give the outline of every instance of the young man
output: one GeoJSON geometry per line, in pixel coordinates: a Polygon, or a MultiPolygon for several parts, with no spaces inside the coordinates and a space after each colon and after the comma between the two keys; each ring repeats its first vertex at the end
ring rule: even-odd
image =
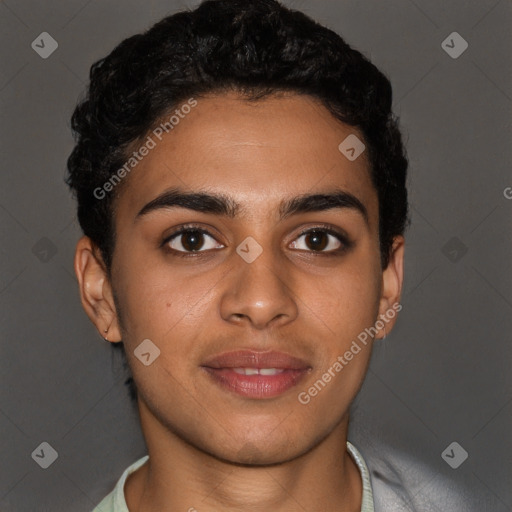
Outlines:
{"type": "Polygon", "coordinates": [[[124,348],[131,373],[148,454],[130,466],[95,511],[174,511],[373,512],[372,485],[364,459],[347,438],[350,407],[364,380],[374,340],[387,336],[395,323],[403,280],[404,229],[407,221],[406,158],[395,116],[391,112],[391,86],[383,74],[333,32],[272,0],[214,0],[162,20],[148,31],[123,41],[109,56],[93,65],[87,98],[76,107],[71,124],[78,140],[68,162],[68,183],[78,198],[78,217],[85,236],[77,244],[75,262],[83,307],[105,340],[124,348]]]}

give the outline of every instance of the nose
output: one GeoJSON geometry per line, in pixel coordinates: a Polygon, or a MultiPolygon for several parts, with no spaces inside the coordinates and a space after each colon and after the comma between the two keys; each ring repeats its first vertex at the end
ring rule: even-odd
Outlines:
{"type": "Polygon", "coordinates": [[[290,271],[286,269],[284,262],[272,253],[271,249],[264,249],[257,259],[249,263],[238,256],[238,254],[234,254],[235,268],[226,276],[227,286],[221,298],[220,310],[222,318],[226,321],[237,324],[247,323],[258,329],[280,326],[292,321],[297,317],[298,311],[297,303],[293,291],[293,283],[290,275],[290,271]]]}

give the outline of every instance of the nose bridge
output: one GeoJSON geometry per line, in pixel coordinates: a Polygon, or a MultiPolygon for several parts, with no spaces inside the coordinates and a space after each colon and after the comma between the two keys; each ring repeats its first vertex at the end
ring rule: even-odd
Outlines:
{"type": "MultiPolygon", "coordinates": [[[[244,277],[240,280],[240,284],[246,288],[249,293],[257,294],[263,292],[276,296],[283,291],[280,289],[284,286],[285,272],[285,267],[282,263],[279,269],[279,257],[269,245],[264,249],[262,246],[261,253],[252,261],[248,261],[241,257],[243,261],[239,262],[240,268],[240,275],[244,277]]],[[[238,250],[247,249],[247,243],[238,250]]],[[[256,249],[250,248],[250,252],[256,249]]]]}
{"type": "Polygon", "coordinates": [[[240,319],[241,315],[256,327],[263,328],[276,319],[281,318],[283,322],[293,319],[297,313],[297,306],[293,296],[289,273],[286,266],[279,256],[278,252],[274,251],[269,240],[264,241],[260,238],[261,244],[252,237],[247,237],[237,248],[233,257],[235,270],[231,275],[231,281],[223,299],[221,307],[223,318],[227,320],[240,319]]]}

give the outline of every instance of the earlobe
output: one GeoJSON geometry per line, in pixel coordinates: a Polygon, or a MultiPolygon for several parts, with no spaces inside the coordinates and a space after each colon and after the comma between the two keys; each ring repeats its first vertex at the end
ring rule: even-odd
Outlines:
{"type": "Polygon", "coordinates": [[[115,305],[110,284],[105,266],[97,248],[89,237],[84,236],[78,241],[75,252],[74,267],[78,282],[82,306],[90,319],[94,324],[103,338],[110,342],[120,341],[121,337],[119,330],[115,305]]]}
{"type": "Polygon", "coordinates": [[[382,290],[379,308],[379,319],[384,326],[377,335],[377,338],[382,339],[390,333],[396,321],[397,314],[402,308],[400,303],[403,281],[404,251],[405,245],[404,236],[396,236],[390,251],[389,261],[388,265],[382,274],[382,290]]]}

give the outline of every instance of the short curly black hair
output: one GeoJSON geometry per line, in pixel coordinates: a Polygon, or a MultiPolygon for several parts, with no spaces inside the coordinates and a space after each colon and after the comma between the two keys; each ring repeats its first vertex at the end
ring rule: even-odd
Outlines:
{"type": "Polygon", "coordinates": [[[94,191],[101,187],[125,164],[133,148],[169,113],[187,99],[213,93],[237,92],[250,101],[257,101],[271,94],[289,92],[308,95],[320,101],[336,119],[359,129],[363,136],[370,164],[371,178],[378,195],[381,263],[383,268],[387,266],[394,237],[403,234],[409,221],[406,179],[408,163],[397,118],[392,112],[392,89],[389,79],[362,54],[348,45],[339,35],[298,11],[287,8],[275,0],[205,0],[195,10],[179,12],[163,19],[144,32],[125,39],[107,56],[94,63],[90,70],[90,81],[84,98],[75,109],[70,123],[77,143],[67,161],[68,174],[66,181],[78,200],[78,220],[83,231],[99,249],[110,277],[115,238],[114,208],[121,186],[99,199],[94,191]]]}

